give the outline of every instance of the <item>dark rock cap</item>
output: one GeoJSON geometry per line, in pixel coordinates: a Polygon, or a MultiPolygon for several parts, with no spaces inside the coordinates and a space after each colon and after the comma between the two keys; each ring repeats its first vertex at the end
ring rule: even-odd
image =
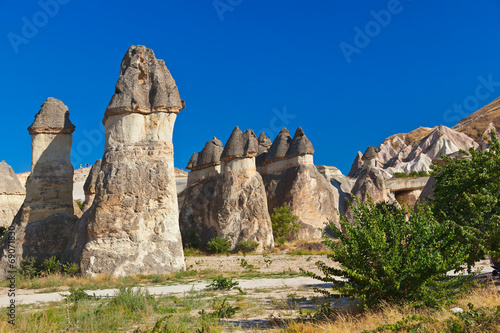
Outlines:
{"type": "Polygon", "coordinates": [[[367,160],[371,160],[375,158],[380,150],[379,148],[376,148],[372,146],[369,146],[366,150],[362,157],[363,162],[364,161],[367,160]]]}
{"type": "Polygon", "coordinates": [[[266,132],[261,132],[258,138],[259,145],[258,148],[258,153],[256,157],[256,165],[264,165],[265,163],[266,155],[268,151],[272,144],[272,142],[268,136],[264,133],[266,132]]]}
{"type": "Polygon", "coordinates": [[[310,155],[314,154],[314,149],[311,143],[300,126],[296,131],[292,140],[291,145],[286,154],[287,159],[288,158],[310,154],[310,155]]]}
{"type": "Polygon", "coordinates": [[[10,194],[21,195],[27,193],[18,178],[11,166],[4,161],[0,162],[0,195],[5,194],[10,194]]]}
{"type": "Polygon", "coordinates": [[[191,170],[195,170],[197,166],[198,157],[199,153],[193,153],[193,154],[190,159],[186,167],[186,169],[191,170]]]}
{"type": "Polygon", "coordinates": [[[155,112],[164,112],[177,113],[185,108],[185,103],[180,97],[175,81],[166,66],[164,61],[156,58],[154,52],[144,46],[131,46],[125,55],[121,63],[121,68],[120,75],[115,88],[115,92],[106,110],[103,123],[111,116],[123,113],[140,113],[147,114],[155,112]]]}
{"type": "Polygon", "coordinates": [[[285,128],[283,128],[270,147],[265,159],[266,163],[269,163],[280,160],[285,158],[286,154],[290,147],[292,142],[292,138],[289,134],[289,131],[285,128]]]}
{"type": "Polygon", "coordinates": [[[222,142],[215,137],[206,143],[203,149],[200,153],[194,153],[186,168],[192,170],[192,171],[206,168],[212,166],[220,165],[220,158],[223,151],[222,142]]]}
{"type": "Polygon", "coordinates": [[[230,136],[225,146],[221,156],[221,160],[228,162],[236,158],[255,157],[258,152],[258,141],[256,136],[253,130],[249,129],[242,133],[240,129],[236,126],[230,136]]]}
{"type": "Polygon", "coordinates": [[[92,194],[96,193],[95,187],[97,182],[98,176],[101,169],[102,160],[100,159],[96,161],[92,167],[84,184],[84,193],[88,195],[88,194],[92,194]]]}
{"type": "Polygon", "coordinates": [[[50,96],[41,106],[40,111],[35,115],[35,119],[32,125],[28,129],[30,135],[43,133],[48,134],[69,134],[74,133],[75,127],[69,119],[69,114],[68,107],[61,101],[50,96]]]}

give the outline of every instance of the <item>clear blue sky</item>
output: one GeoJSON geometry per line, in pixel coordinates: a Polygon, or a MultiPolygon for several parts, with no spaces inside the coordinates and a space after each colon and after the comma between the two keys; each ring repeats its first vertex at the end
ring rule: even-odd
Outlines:
{"type": "Polygon", "coordinates": [[[315,163],[337,166],[346,174],[357,152],[393,134],[412,130],[420,126],[453,125],[463,116],[449,109],[456,103],[470,105],[461,112],[465,117],[476,104],[482,106],[500,95],[500,46],[498,35],[500,28],[500,1],[404,0],[398,1],[306,0],[188,0],[178,1],[156,0],[132,1],[59,0],[59,9],[53,6],[55,0],[29,1],[0,1],[0,58],[2,62],[0,156],[18,172],[29,171],[31,155],[30,138],[26,129],[47,97],[60,98],[69,108],[72,122],[77,126],[74,136],[73,165],[92,163],[103,155],[102,119],[119,74],[121,60],[129,46],[141,44],[153,49],[157,57],[165,60],[178,85],[180,93],[187,106],[178,116],[174,133],[175,165],[184,168],[193,152],[201,150],[205,142],[215,136],[225,142],[236,124],[243,130],[251,128],[257,133],[264,128],[274,138],[283,124],[293,132],[301,125],[315,147],[315,163]],[[484,87],[478,77],[494,82],[484,87]]]}

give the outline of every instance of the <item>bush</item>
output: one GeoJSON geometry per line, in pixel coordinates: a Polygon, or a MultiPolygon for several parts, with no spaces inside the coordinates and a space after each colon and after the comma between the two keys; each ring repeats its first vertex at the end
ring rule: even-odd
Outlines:
{"type": "Polygon", "coordinates": [[[32,278],[39,276],[41,272],[41,268],[39,264],[37,262],[35,258],[31,257],[27,257],[22,261],[19,272],[22,276],[26,277],[31,279],[32,278]]]}
{"type": "Polygon", "coordinates": [[[404,172],[397,172],[393,174],[393,177],[398,178],[418,177],[427,177],[431,175],[426,171],[412,171],[408,173],[404,172]]]}
{"type": "Polygon", "coordinates": [[[42,264],[42,271],[43,271],[48,275],[53,274],[58,271],[59,271],[60,267],[60,261],[54,256],[50,258],[45,260],[42,264]]]}
{"type": "Polygon", "coordinates": [[[280,207],[273,209],[273,214],[271,215],[271,219],[274,239],[277,239],[281,237],[289,237],[300,228],[300,224],[298,222],[298,216],[294,215],[292,211],[289,206],[285,203],[280,207]]]}
{"type": "Polygon", "coordinates": [[[229,290],[239,285],[238,281],[233,281],[233,279],[228,277],[224,277],[221,275],[213,279],[212,283],[206,286],[206,288],[214,290],[229,290]]]}
{"type": "Polygon", "coordinates": [[[259,244],[259,243],[256,242],[251,240],[244,240],[246,241],[241,241],[237,246],[238,251],[240,251],[244,253],[249,253],[254,251],[258,248],[259,244]]]}
{"type": "Polygon", "coordinates": [[[500,144],[493,131],[492,139],[488,141],[490,147],[488,151],[477,151],[472,148],[467,152],[461,151],[468,158],[451,160],[448,156],[440,155],[448,164],[431,166],[436,182],[434,189],[433,199],[429,201],[435,216],[442,224],[450,220],[460,225],[454,237],[467,251],[467,262],[469,270],[475,262],[485,257],[488,253],[498,257],[500,248],[500,144]]]}
{"type": "Polygon", "coordinates": [[[64,272],[68,275],[73,276],[77,275],[79,273],[80,269],[79,265],[75,263],[64,263],[62,267],[64,272]]]}
{"type": "MultiPolygon", "coordinates": [[[[381,203],[376,205],[371,202],[361,203],[355,198],[358,208],[352,206],[354,221],[351,225],[345,217],[341,217],[341,228],[337,228],[332,222],[328,226],[339,241],[331,240],[325,233],[323,243],[330,247],[333,253],[327,256],[340,264],[340,269],[329,267],[323,262],[315,263],[326,276],[319,276],[309,271],[305,274],[326,282],[332,282],[334,291],[340,292],[344,296],[357,298],[366,306],[371,306],[383,301],[397,303],[408,302],[413,305],[435,306],[455,296],[465,289],[467,277],[447,277],[445,272],[458,269],[463,262],[465,254],[453,239],[453,223],[438,223],[433,217],[429,208],[423,205],[415,212],[411,211],[407,220],[407,210],[394,204],[381,203]]],[[[334,295],[326,290],[319,290],[330,296],[334,295]]]]}
{"type": "Polygon", "coordinates": [[[214,254],[219,253],[224,253],[228,252],[231,246],[231,244],[229,238],[216,237],[208,242],[206,246],[206,250],[210,253],[214,254]]]}

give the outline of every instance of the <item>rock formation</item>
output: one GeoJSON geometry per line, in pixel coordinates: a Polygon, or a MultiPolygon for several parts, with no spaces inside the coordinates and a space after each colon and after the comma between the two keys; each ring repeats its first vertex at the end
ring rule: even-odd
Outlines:
{"type": "Polygon", "coordinates": [[[314,147],[299,126],[293,138],[289,135],[288,130],[282,129],[265,156],[265,163],[259,167],[265,185],[270,215],[274,209],[286,203],[299,218],[300,228],[295,237],[300,239],[315,238],[320,238],[326,222],[331,221],[338,222],[339,195],[332,186],[313,164],[314,147]]]}
{"type": "MultiPolygon", "coordinates": [[[[426,171],[430,171],[430,166],[433,160],[441,154],[450,154],[459,151],[460,149],[467,150],[472,147],[477,149],[480,145],[470,137],[447,127],[442,125],[431,128],[421,127],[411,132],[402,134],[397,134],[388,138],[377,147],[378,153],[376,166],[383,170],[386,178],[390,178],[392,174],[399,172],[426,171]]],[[[353,165],[355,171],[349,173],[350,176],[358,177],[360,171],[354,165],[359,163],[359,159],[358,155],[353,165]]]]}
{"type": "MultiPolygon", "coordinates": [[[[386,185],[384,172],[379,168],[372,166],[372,163],[366,163],[362,168],[351,191],[351,198],[350,200],[353,207],[357,207],[357,203],[354,201],[354,197],[357,197],[361,203],[371,200],[372,202],[376,203],[389,201],[388,193],[386,185]]],[[[369,158],[373,160],[377,158],[377,150],[368,148],[367,153],[365,158],[369,158]]],[[[353,221],[353,215],[352,208],[348,206],[345,216],[349,221],[353,221]]]]}
{"type": "Polygon", "coordinates": [[[96,192],[96,185],[99,174],[101,167],[102,160],[100,159],[95,162],[95,163],[91,168],[84,185],[85,200],[82,207],[82,213],[88,210],[92,204],[94,200],[96,192]]]}
{"type": "Polygon", "coordinates": [[[203,149],[200,153],[194,153],[185,169],[192,170],[188,175],[188,186],[189,186],[201,180],[220,174],[221,170],[221,160],[220,158],[224,148],[221,141],[215,137],[206,143],[203,149]]]}
{"type": "Polygon", "coordinates": [[[114,94],[106,110],[103,121],[106,135],[105,151],[96,185],[94,202],[91,207],[78,222],[74,232],[74,239],[67,251],[67,259],[79,262],[83,274],[91,276],[102,273],[108,273],[116,276],[136,274],[160,274],[185,269],[178,219],[178,212],[173,154],[172,134],[177,114],[185,105],[181,99],[176,85],[163,60],[156,59],[153,51],[143,46],[132,46],[124,56],[114,94]]]}
{"type": "Polygon", "coordinates": [[[353,178],[357,178],[360,172],[362,167],[364,164],[362,160],[362,157],[363,155],[359,150],[354,161],[348,174],[347,173],[347,177],[353,178]]]}
{"type": "Polygon", "coordinates": [[[268,211],[266,197],[261,176],[256,172],[255,159],[259,148],[258,141],[252,130],[248,130],[243,133],[236,126],[221,153],[219,147],[219,141],[208,141],[201,153],[193,155],[187,167],[192,170],[189,176],[196,181],[189,181],[190,185],[185,192],[184,203],[181,209],[180,221],[184,242],[204,244],[214,237],[228,237],[231,242],[231,250],[235,249],[238,243],[245,240],[252,240],[260,244],[258,251],[274,247],[271,222],[268,211]],[[214,171],[213,166],[221,164],[220,174],[214,171]],[[204,177],[198,176],[201,171],[204,177]],[[201,161],[211,161],[206,163],[201,161]]]}
{"type": "Polygon", "coordinates": [[[347,210],[351,192],[354,184],[354,181],[343,175],[340,170],[332,166],[328,166],[320,165],[316,167],[318,170],[327,180],[333,186],[336,200],[338,200],[338,205],[335,207],[338,211],[341,216],[345,214],[347,210]]]}
{"type": "Polygon", "coordinates": [[[4,227],[7,228],[12,222],[14,217],[24,202],[26,192],[13,170],[4,160],[0,164],[0,227],[4,227]]]}
{"type": "MultiPolygon", "coordinates": [[[[70,161],[70,154],[72,142],[72,134],[76,127],[70,122],[68,108],[59,100],[52,98],[48,98],[36,116],[34,122],[28,129],[32,139],[32,158],[31,173],[26,184],[26,197],[22,206],[13,220],[9,230],[15,232],[15,266],[19,265],[22,260],[29,256],[41,261],[55,255],[60,256],[66,247],[72,229],[77,219],[74,213],[72,194],[73,180],[73,168],[70,161]],[[58,242],[53,242],[55,237],[58,242]]],[[[1,246],[2,260],[0,260],[0,275],[4,275],[8,269],[6,257],[9,238],[4,236],[1,246]]]]}

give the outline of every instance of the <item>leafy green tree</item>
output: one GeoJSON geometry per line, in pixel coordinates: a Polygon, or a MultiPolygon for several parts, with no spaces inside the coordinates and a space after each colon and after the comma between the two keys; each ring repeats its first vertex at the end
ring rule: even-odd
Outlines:
{"type": "Polygon", "coordinates": [[[300,228],[300,224],[298,222],[298,216],[294,215],[290,207],[285,203],[280,207],[274,208],[271,218],[273,233],[274,238],[277,239],[281,237],[288,237],[292,235],[296,231],[300,228]]]}
{"type": "Polygon", "coordinates": [[[452,234],[455,227],[453,223],[438,223],[433,217],[429,206],[421,205],[418,210],[409,212],[397,205],[383,203],[375,204],[370,201],[363,203],[356,199],[356,205],[351,205],[353,212],[353,224],[341,216],[340,229],[331,221],[328,226],[337,239],[331,239],[324,233],[324,242],[333,252],[327,256],[339,264],[339,268],[331,267],[320,261],[315,264],[324,273],[323,277],[310,272],[305,272],[310,276],[326,282],[332,282],[335,294],[326,289],[317,290],[329,296],[340,295],[359,299],[364,306],[372,306],[382,301],[398,303],[407,302],[416,306],[435,306],[459,294],[466,286],[467,277],[447,277],[446,272],[459,269],[465,256],[461,248],[454,240],[452,234]]]}
{"type": "Polygon", "coordinates": [[[472,148],[467,152],[461,151],[466,157],[462,159],[452,159],[443,155],[442,158],[448,163],[431,166],[433,175],[437,181],[434,189],[434,198],[429,201],[435,216],[442,223],[452,221],[458,224],[455,235],[456,239],[467,251],[467,262],[469,270],[474,263],[490,253],[497,257],[500,244],[500,144],[493,131],[491,140],[487,140],[490,146],[488,151],[477,151],[472,148]]]}

